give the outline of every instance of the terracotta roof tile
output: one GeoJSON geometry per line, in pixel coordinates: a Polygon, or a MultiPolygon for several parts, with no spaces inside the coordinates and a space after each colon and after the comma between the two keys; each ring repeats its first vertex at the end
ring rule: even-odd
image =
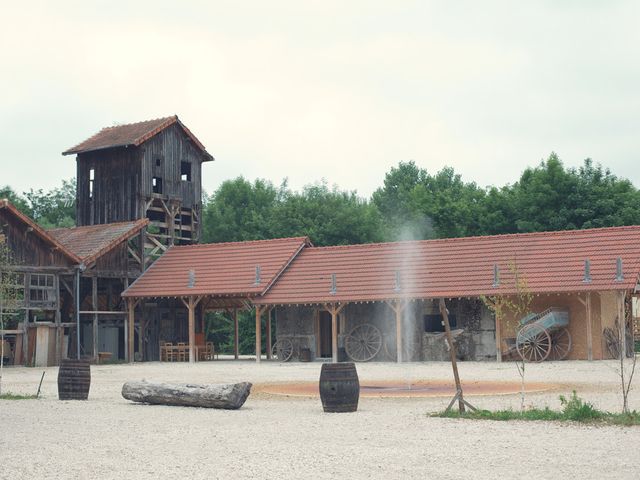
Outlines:
{"type": "Polygon", "coordinates": [[[172,116],[134,123],[103,128],[96,134],[77,145],[63,152],[63,155],[68,155],[110,148],[132,146],[138,146],[170,126],[176,123],[180,126],[196,145],[206,156],[208,160],[214,160],[202,144],[184,124],[175,115],[172,116]]]}
{"type": "Polygon", "coordinates": [[[143,219],[136,221],[96,225],[66,228],[61,228],[48,230],[48,233],[68,250],[74,253],[83,263],[88,264],[92,262],[109,251],[117,245],[135,235],[149,223],[148,219],[143,219]]]}
{"type": "Polygon", "coordinates": [[[161,257],[122,294],[126,297],[165,297],[199,295],[222,296],[253,296],[262,294],[270,287],[280,274],[305,245],[309,245],[309,239],[304,237],[271,240],[179,246],[172,247],[161,257]],[[256,285],[256,266],[260,266],[260,283],[256,285]]]}
{"type": "Polygon", "coordinates": [[[257,299],[255,303],[274,304],[295,304],[349,301],[373,301],[398,298],[462,297],[514,292],[514,284],[511,264],[515,264],[520,275],[526,280],[529,290],[533,293],[549,293],[606,290],[635,289],[640,271],[640,226],[552,232],[361,245],[307,248],[293,262],[264,297],[257,299]],[[616,281],[616,260],[619,256],[623,261],[624,281],[616,281]],[[584,282],[585,259],[590,260],[591,282],[584,282]],[[498,265],[500,276],[500,286],[494,287],[494,265],[498,265]],[[336,275],[336,293],[331,294],[332,274],[336,275]],[[396,289],[396,271],[399,276],[399,289],[396,289]]]}

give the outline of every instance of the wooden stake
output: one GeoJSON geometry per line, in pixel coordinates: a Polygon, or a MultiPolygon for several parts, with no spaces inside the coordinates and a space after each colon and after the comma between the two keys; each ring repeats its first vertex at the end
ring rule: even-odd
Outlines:
{"type": "Polygon", "coordinates": [[[402,348],[403,344],[402,327],[402,317],[403,309],[401,305],[400,301],[396,301],[395,307],[396,327],[396,339],[397,359],[397,363],[401,363],[403,360],[403,355],[402,348]]]}
{"type": "Polygon", "coordinates": [[[189,363],[195,363],[195,301],[194,297],[188,297],[188,316],[189,350],[189,363]]]}
{"type": "MultiPolygon", "coordinates": [[[[92,329],[93,339],[92,352],[94,360],[97,362],[98,358],[98,315],[93,313],[92,329]]],[[[98,311],[98,289],[97,285],[98,277],[92,277],[92,306],[94,311],[98,311]]]]}
{"type": "Polygon", "coordinates": [[[267,359],[271,360],[271,351],[272,347],[271,334],[272,336],[271,327],[271,309],[268,309],[267,313],[266,328],[266,355],[267,359]]]}
{"type": "Polygon", "coordinates": [[[465,405],[473,410],[477,410],[465,400],[463,396],[463,392],[457,367],[456,348],[452,338],[449,321],[447,308],[446,307],[445,301],[442,297],[439,301],[439,308],[443,318],[446,336],[449,344],[450,355],[456,388],[456,394],[447,408],[448,411],[455,402],[456,398],[458,400],[459,410],[461,413],[465,413],[465,405]]]}
{"type": "Polygon", "coordinates": [[[501,324],[501,320],[497,314],[495,316],[495,324],[496,346],[496,361],[500,364],[502,361],[502,350],[501,345],[502,339],[501,324]]]}
{"type": "Polygon", "coordinates": [[[626,292],[620,291],[618,294],[618,312],[619,326],[620,348],[620,352],[621,358],[626,357],[626,330],[625,307],[625,300],[626,292]]]}
{"type": "Polygon", "coordinates": [[[338,363],[338,342],[337,325],[338,327],[337,318],[338,314],[336,310],[335,305],[332,305],[331,313],[332,319],[332,363],[338,363]]]}
{"type": "Polygon", "coordinates": [[[134,363],[134,336],[135,310],[136,302],[131,298],[128,302],[128,307],[129,311],[128,316],[128,324],[127,328],[128,334],[128,359],[129,363],[134,363]]]}

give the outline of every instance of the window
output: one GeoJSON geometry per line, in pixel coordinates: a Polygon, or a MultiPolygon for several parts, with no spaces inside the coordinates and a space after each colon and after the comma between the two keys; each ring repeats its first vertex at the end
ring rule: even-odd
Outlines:
{"type": "Polygon", "coordinates": [[[29,287],[29,296],[30,304],[43,306],[50,305],[54,305],[57,297],[54,285],[54,276],[50,274],[32,274],[31,277],[29,287]]]}
{"type": "MultiPolygon", "coordinates": [[[[430,315],[424,315],[424,332],[444,332],[443,317],[439,314],[432,314],[430,315]]],[[[456,327],[457,324],[455,315],[449,314],[449,320],[450,326],[452,329],[456,327]]]]}
{"type": "Polygon", "coordinates": [[[189,162],[182,161],[181,164],[181,180],[190,182],[191,180],[191,163],[189,162]]]}
{"type": "Polygon", "coordinates": [[[95,171],[92,167],[89,172],[89,198],[92,199],[94,195],[94,189],[95,171]]]}
{"type": "Polygon", "coordinates": [[[161,166],[161,160],[160,158],[156,158],[155,161],[155,165],[157,166],[161,166]]]}
{"type": "Polygon", "coordinates": [[[162,182],[162,178],[160,177],[153,177],[152,180],[152,189],[153,193],[157,193],[161,194],[163,193],[162,182]]]}

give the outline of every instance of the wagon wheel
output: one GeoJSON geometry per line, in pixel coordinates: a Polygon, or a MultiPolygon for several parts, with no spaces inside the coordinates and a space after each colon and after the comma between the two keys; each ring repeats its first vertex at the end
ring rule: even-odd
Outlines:
{"type": "Polygon", "coordinates": [[[521,328],[516,337],[516,347],[520,356],[524,361],[537,362],[542,362],[551,354],[551,338],[547,330],[541,326],[534,323],[521,328]]]}
{"type": "Polygon", "coordinates": [[[276,341],[272,347],[272,357],[282,362],[286,362],[290,360],[293,354],[293,343],[288,339],[281,339],[276,341]]]}
{"type": "Polygon", "coordinates": [[[572,341],[571,336],[568,330],[563,327],[553,332],[551,336],[551,352],[550,357],[554,360],[562,360],[566,358],[571,349],[572,345],[572,341]]]}
{"type": "Polygon", "coordinates": [[[377,355],[382,346],[382,336],[379,329],[372,325],[368,324],[363,324],[355,327],[351,331],[345,338],[345,349],[348,356],[355,361],[369,361],[377,355]]]}

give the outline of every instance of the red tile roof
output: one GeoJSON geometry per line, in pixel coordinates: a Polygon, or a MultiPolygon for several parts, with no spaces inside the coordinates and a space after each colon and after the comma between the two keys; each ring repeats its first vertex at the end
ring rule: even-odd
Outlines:
{"type": "Polygon", "coordinates": [[[0,209],[5,209],[10,212],[15,217],[29,228],[44,241],[48,243],[54,248],[60,251],[73,263],[81,263],[80,258],[64,246],[52,235],[41,227],[30,218],[21,212],[7,199],[0,199],[0,209]]]}
{"type": "Polygon", "coordinates": [[[103,128],[101,131],[79,144],[63,152],[63,155],[75,154],[104,149],[117,147],[138,146],[170,126],[177,123],[205,155],[207,160],[213,160],[213,157],[208,153],[203,145],[183,123],[175,115],[173,116],[129,124],[103,128]]]}
{"type": "Polygon", "coordinates": [[[372,301],[401,298],[465,297],[515,292],[511,265],[515,264],[532,293],[543,293],[618,290],[633,290],[636,286],[640,269],[640,226],[552,232],[346,246],[307,248],[296,258],[265,296],[255,301],[261,304],[296,304],[351,301],[372,301]],[[620,256],[623,261],[624,281],[616,281],[616,260],[620,256]],[[591,282],[583,282],[586,259],[590,260],[591,282]],[[500,276],[500,286],[494,287],[494,265],[498,265],[500,276]],[[336,292],[332,294],[332,274],[336,274],[336,292]],[[400,289],[396,290],[396,271],[399,276],[400,289]]]}
{"type": "Polygon", "coordinates": [[[150,222],[147,218],[136,221],[96,225],[66,228],[61,228],[48,230],[48,233],[58,241],[67,250],[71,252],[79,259],[78,263],[83,263],[87,266],[116,246],[134,236],[150,222]]]}
{"type": "Polygon", "coordinates": [[[298,237],[270,240],[179,246],[172,247],[161,257],[123,293],[123,297],[168,297],[202,295],[214,296],[245,297],[260,295],[266,291],[301,250],[310,243],[307,237],[298,237]],[[260,282],[256,284],[256,266],[260,266],[260,282]]]}

